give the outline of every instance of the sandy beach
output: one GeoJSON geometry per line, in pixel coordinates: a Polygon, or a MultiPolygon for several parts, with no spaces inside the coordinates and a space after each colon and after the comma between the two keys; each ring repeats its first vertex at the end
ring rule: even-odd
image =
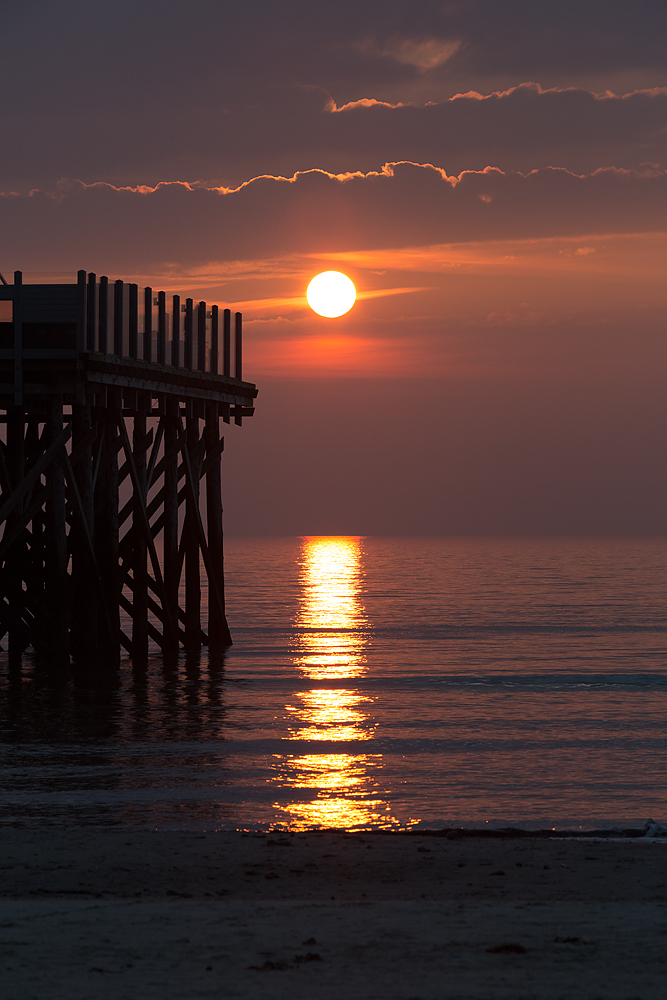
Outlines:
{"type": "Polygon", "coordinates": [[[500,839],[333,833],[273,834],[146,832],[99,829],[5,829],[2,833],[0,921],[0,961],[5,995],[12,1000],[89,1000],[100,998],[303,998],[378,1000],[571,1000],[636,1000],[664,996],[667,965],[667,844],[657,841],[500,839]]]}

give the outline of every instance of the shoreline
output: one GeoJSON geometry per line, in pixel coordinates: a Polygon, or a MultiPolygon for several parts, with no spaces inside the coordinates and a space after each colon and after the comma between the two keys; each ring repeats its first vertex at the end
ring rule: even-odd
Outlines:
{"type": "Polygon", "coordinates": [[[561,831],[550,831],[547,837],[518,831],[460,830],[391,833],[382,831],[356,833],[316,830],[304,832],[199,832],[86,827],[78,828],[4,828],[0,832],[2,850],[0,896],[17,898],[48,894],[156,896],[169,891],[208,898],[215,894],[236,898],[404,898],[515,898],[550,901],[557,899],[667,899],[667,839],[656,837],[563,836],[561,831]],[[599,878],[605,868],[614,873],[613,880],[599,878]],[[650,848],[636,853],[640,843],[650,848]]]}

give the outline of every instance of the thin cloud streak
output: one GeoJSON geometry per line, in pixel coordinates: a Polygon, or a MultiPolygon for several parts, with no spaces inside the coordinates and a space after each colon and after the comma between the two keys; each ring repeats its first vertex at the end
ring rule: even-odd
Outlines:
{"type": "MultiPolygon", "coordinates": [[[[234,308],[252,314],[283,307],[296,310],[306,309],[311,310],[304,294],[303,296],[290,296],[259,299],[253,299],[232,303],[234,308]]],[[[356,301],[367,300],[429,290],[429,286],[418,286],[414,287],[405,287],[365,290],[357,290],[356,301]]]]}

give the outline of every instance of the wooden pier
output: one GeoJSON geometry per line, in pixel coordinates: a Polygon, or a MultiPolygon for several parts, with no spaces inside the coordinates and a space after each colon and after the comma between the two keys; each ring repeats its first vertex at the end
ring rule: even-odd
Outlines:
{"type": "Polygon", "coordinates": [[[23,284],[21,271],[14,274],[14,284],[0,283],[0,421],[7,425],[0,452],[0,643],[8,635],[10,662],[17,664],[28,647],[47,661],[118,661],[123,646],[135,661],[146,660],[151,640],[170,658],[181,649],[223,649],[231,644],[224,595],[220,421],[240,423],[254,412],[255,386],[242,380],[242,316],[217,307],[81,271],[73,284],[23,284]],[[208,620],[202,623],[202,574],[208,590],[208,620]]]}

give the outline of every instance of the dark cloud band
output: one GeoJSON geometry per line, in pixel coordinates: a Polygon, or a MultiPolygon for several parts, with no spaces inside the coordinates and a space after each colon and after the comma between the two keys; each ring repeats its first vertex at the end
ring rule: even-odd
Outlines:
{"type": "Polygon", "coordinates": [[[302,254],[460,242],[664,230],[667,206],[667,172],[652,170],[641,172],[610,168],[579,176],[562,169],[548,169],[522,174],[497,170],[467,171],[454,178],[434,166],[405,162],[386,165],[383,171],[334,176],[318,170],[297,174],[290,179],[262,176],[236,189],[193,188],[185,184],[165,183],[153,188],[121,189],[105,184],[68,183],[55,196],[37,191],[28,196],[6,195],[0,198],[0,226],[12,257],[4,267],[49,268],[57,258],[63,267],[82,267],[119,273],[176,266],[190,267],[208,263],[302,254]]]}

